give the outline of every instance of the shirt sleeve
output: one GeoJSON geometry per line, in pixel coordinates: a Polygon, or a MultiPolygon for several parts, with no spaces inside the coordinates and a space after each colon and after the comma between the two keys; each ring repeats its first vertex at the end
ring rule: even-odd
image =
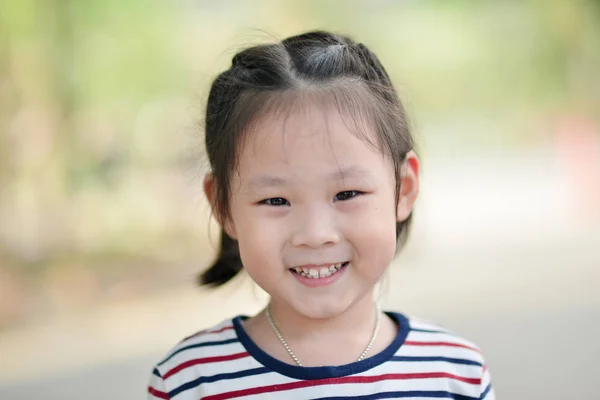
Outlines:
{"type": "Polygon", "coordinates": [[[491,377],[489,370],[485,364],[483,367],[481,383],[481,393],[479,399],[482,400],[495,400],[495,394],[492,386],[491,377]]]}
{"type": "Polygon", "coordinates": [[[170,398],[165,386],[164,380],[157,368],[154,368],[151,375],[149,380],[148,391],[148,395],[147,399],[149,400],[164,399],[169,400],[170,398]]]}

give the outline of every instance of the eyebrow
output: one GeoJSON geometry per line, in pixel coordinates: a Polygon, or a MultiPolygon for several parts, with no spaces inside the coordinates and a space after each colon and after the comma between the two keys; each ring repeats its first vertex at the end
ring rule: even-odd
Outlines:
{"type": "Polygon", "coordinates": [[[331,179],[339,181],[347,178],[358,177],[370,176],[371,172],[368,170],[361,167],[355,165],[350,167],[342,168],[337,171],[329,175],[331,179]]]}
{"type": "MultiPolygon", "coordinates": [[[[279,176],[270,174],[263,174],[251,180],[248,185],[249,189],[253,190],[270,187],[279,187],[286,186],[288,182],[283,178],[279,176]]],[[[358,177],[371,176],[371,172],[363,168],[356,166],[352,166],[348,167],[342,168],[326,176],[325,179],[337,181],[342,181],[349,178],[358,177]]]]}

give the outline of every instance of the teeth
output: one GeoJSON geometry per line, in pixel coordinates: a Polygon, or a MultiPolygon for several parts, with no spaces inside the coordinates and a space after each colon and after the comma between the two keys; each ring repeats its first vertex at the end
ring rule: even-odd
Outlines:
{"type": "Polygon", "coordinates": [[[293,268],[295,272],[302,276],[312,279],[317,279],[326,277],[330,276],[336,272],[341,269],[344,262],[336,264],[332,264],[327,267],[323,267],[311,269],[307,268],[297,267],[293,268]]]}
{"type": "Polygon", "coordinates": [[[323,278],[324,277],[330,276],[331,274],[329,270],[329,268],[325,267],[321,267],[319,271],[319,277],[323,278]]]}

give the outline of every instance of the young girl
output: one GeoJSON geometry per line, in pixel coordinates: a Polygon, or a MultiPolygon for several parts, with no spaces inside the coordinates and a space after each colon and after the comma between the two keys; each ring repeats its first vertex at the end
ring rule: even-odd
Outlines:
{"type": "Polygon", "coordinates": [[[383,312],[374,301],[374,287],[383,276],[399,246],[405,242],[419,186],[419,165],[403,107],[387,74],[377,57],[364,45],[347,37],[317,30],[286,39],[279,43],[248,48],[234,56],[231,68],[220,74],[212,84],[207,104],[205,138],[211,170],[203,185],[215,216],[222,227],[221,246],[217,261],[200,277],[203,284],[217,286],[226,283],[244,268],[254,281],[270,295],[270,302],[263,311],[252,317],[238,316],[183,340],[154,368],[148,390],[150,399],[363,399],[412,398],[493,399],[490,376],[477,347],[445,330],[393,312],[383,312]]]}

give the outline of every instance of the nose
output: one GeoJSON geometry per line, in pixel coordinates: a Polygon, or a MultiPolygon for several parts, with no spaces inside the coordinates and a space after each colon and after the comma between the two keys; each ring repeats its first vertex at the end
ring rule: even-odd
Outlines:
{"type": "Polygon", "coordinates": [[[304,210],[298,213],[295,223],[294,233],[291,240],[292,244],[296,247],[302,247],[319,248],[328,245],[340,242],[340,234],[332,211],[324,207],[313,207],[312,209],[304,210]]]}

